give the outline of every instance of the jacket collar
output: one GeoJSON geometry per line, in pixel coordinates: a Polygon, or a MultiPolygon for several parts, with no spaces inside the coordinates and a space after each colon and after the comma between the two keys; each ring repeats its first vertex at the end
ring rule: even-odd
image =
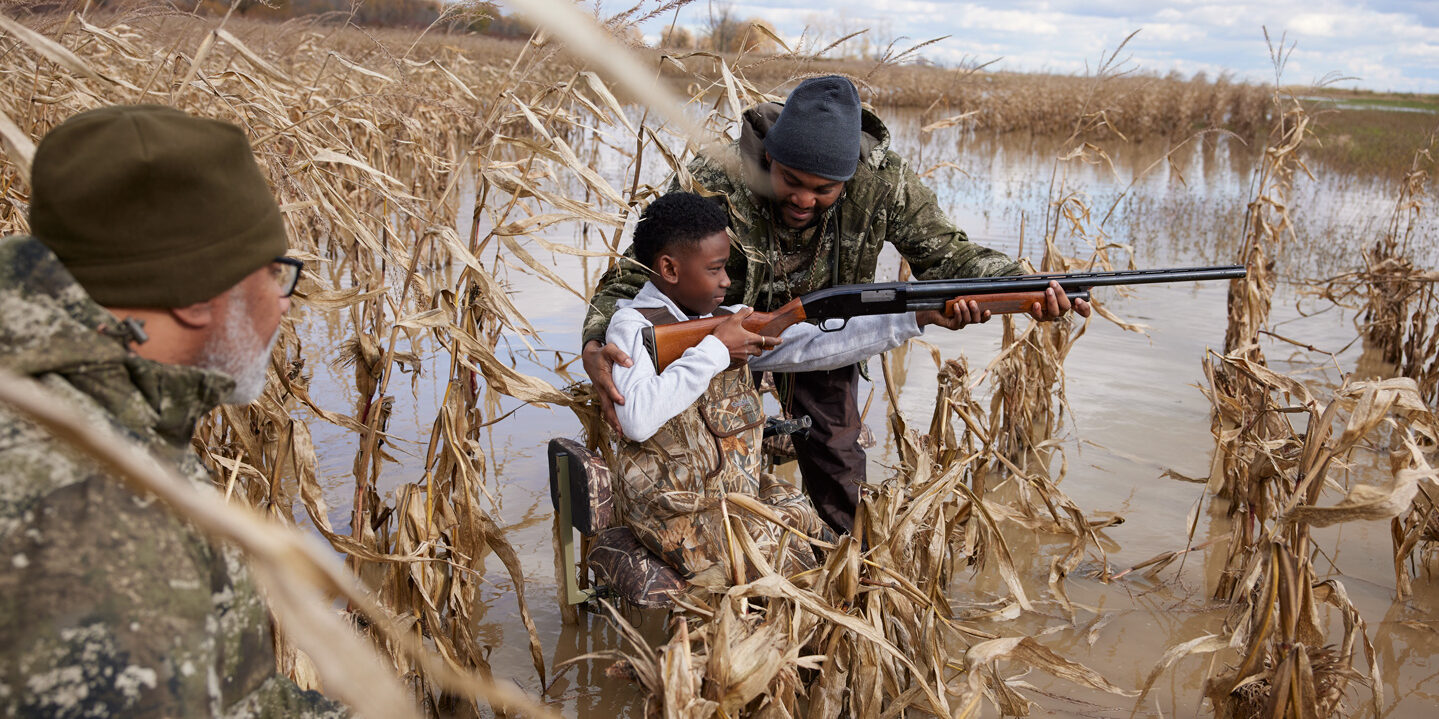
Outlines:
{"type": "Polygon", "coordinates": [[[188,444],[199,418],[220,404],[233,389],[234,381],[224,374],[189,366],[160,363],[139,357],[126,349],[124,341],[103,333],[115,325],[115,316],[91,300],[53,253],[35,238],[21,236],[0,238],[0,343],[8,349],[0,359],[0,367],[33,377],[57,376],[93,400],[121,426],[140,435],[153,432],[175,447],[188,444]]]}
{"type": "MultiPolygon", "coordinates": [[[[686,314],[673,300],[658,289],[652,282],[646,281],[633,300],[620,300],[617,304],[617,309],[631,308],[636,309],[646,309],[663,307],[669,311],[677,321],[682,321],[712,317],[712,313],[699,316],[691,316],[686,314]]],[[[737,311],[741,306],[737,305],[725,308],[732,312],[737,311]]]]}

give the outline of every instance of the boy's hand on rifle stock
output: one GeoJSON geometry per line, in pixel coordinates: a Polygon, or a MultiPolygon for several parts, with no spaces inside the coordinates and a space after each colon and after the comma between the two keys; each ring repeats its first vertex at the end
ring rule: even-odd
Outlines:
{"type": "Polygon", "coordinates": [[[970,324],[987,322],[991,316],[991,312],[987,310],[980,310],[977,302],[972,300],[967,302],[961,302],[954,305],[955,314],[948,314],[943,310],[922,310],[916,311],[916,323],[922,329],[928,325],[935,325],[944,327],[951,330],[957,330],[970,324]]]}
{"type": "Polygon", "coordinates": [[[717,325],[711,334],[724,343],[729,352],[731,359],[731,368],[746,364],[751,358],[777,346],[783,342],[780,338],[763,336],[743,328],[743,320],[754,312],[752,308],[744,308],[717,325]]]}
{"type": "MultiPolygon", "coordinates": [[[[1029,313],[1036,321],[1050,321],[1058,319],[1068,313],[1071,308],[1071,303],[1067,295],[1057,281],[1051,281],[1050,285],[1045,291],[1045,302],[1035,302],[1029,309],[1029,313]]],[[[1089,303],[1083,300],[1075,300],[1072,304],[1073,310],[1082,317],[1088,318],[1091,313],[1091,308],[1089,303]]]]}
{"type": "Polygon", "coordinates": [[[616,387],[613,380],[612,367],[616,364],[626,367],[632,366],[632,361],[628,354],[615,345],[592,340],[586,343],[582,351],[582,365],[587,375],[595,388],[604,420],[617,432],[621,431],[615,405],[623,405],[625,400],[616,387]]]}

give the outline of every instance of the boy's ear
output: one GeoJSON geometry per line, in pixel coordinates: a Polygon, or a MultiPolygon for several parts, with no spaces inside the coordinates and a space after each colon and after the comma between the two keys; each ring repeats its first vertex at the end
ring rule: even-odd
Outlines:
{"type": "Polygon", "coordinates": [[[676,284],[679,280],[679,263],[677,259],[671,255],[662,253],[656,257],[654,270],[657,276],[668,284],[676,284]]]}

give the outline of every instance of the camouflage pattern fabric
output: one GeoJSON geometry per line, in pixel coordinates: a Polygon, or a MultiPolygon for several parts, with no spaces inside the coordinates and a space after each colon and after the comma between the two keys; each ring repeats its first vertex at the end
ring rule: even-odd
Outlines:
{"type": "Polygon", "coordinates": [[[651,608],[667,607],[673,604],[672,596],[685,592],[690,585],[676,570],[663,562],[639,541],[628,527],[618,526],[599,531],[587,556],[587,563],[594,575],[597,584],[609,588],[624,599],[640,607],[651,608]]]}
{"type": "Polygon", "coordinates": [[[773,568],[790,576],[816,566],[809,543],[773,523],[721,502],[726,493],[743,493],[764,501],[791,527],[812,537],[831,536],[807,499],[796,487],[761,472],[763,408],[746,367],[720,373],[702,396],[643,443],[621,440],[617,451],[616,488],[620,518],[640,542],[696,586],[717,590],[759,577],[739,544],[730,541],[731,532],[745,532],[773,568]]]}
{"type": "MultiPolygon", "coordinates": [[[[878,117],[866,109],[862,119],[864,154],[854,177],[847,182],[843,196],[809,228],[793,231],[775,214],[768,172],[760,165],[763,157],[762,139],[779,114],[781,105],[767,102],[745,111],[740,140],[697,155],[687,166],[692,184],[677,178],[669,187],[725,197],[734,241],[726,269],[732,281],[724,304],[745,304],[767,312],[807,292],[838,284],[873,282],[879,255],[886,241],[894,245],[920,280],[1020,274],[1020,266],[1003,254],[975,244],[940,211],[935,195],[890,147],[890,133],[878,117]]],[[[602,341],[618,300],[634,298],[648,277],[636,263],[622,260],[602,277],[585,319],[582,342],[602,341]]]]}
{"type": "Polygon", "coordinates": [[[672,595],[687,590],[688,582],[637,540],[631,530],[623,526],[611,526],[615,519],[612,473],[601,457],[572,439],[557,438],[550,440],[552,499],[558,510],[559,502],[554,483],[559,481],[558,462],[568,462],[569,483],[573,493],[571,508],[574,527],[593,539],[585,560],[597,583],[629,602],[641,607],[658,608],[672,605],[672,595]]]}
{"type": "MultiPolygon", "coordinates": [[[[84,717],[172,717],[345,716],[343,708],[276,675],[269,616],[236,550],[212,544],[151,498],[136,496],[73,448],[0,408],[0,712],[7,716],[84,717]]],[[[196,420],[229,393],[234,383],[221,373],[143,360],[100,331],[116,319],[89,299],[49,250],[29,237],[0,238],[0,367],[34,378],[97,426],[110,426],[208,489],[209,477],[189,445],[196,420]]]]}
{"type": "MultiPolygon", "coordinates": [[[[572,459],[570,466],[570,486],[575,497],[572,503],[572,522],[576,528],[587,535],[594,535],[614,524],[614,502],[610,470],[601,457],[574,440],[566,438],[555,438],[550,441],[552,482],[559,480],[554,462],[559,461],[555,454],[555,448],[559,448],[572,459]]],[[[551,491],[552,502],[558,508],[558,495],[552,483],[551,491]]]]}

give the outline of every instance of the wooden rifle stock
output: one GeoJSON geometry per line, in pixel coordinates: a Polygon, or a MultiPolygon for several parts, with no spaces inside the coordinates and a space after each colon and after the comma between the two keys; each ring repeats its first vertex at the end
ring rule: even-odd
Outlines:
{"type": "MultiPolygon", "coordinates": [[[[1036,303],[1044,304],[1045,300],[1045,291],[1032,291],[1030,292],[1011,292],[960,296],[945,302],[943,312],[945,316],[954,316],[957,304],[971,301],[976,302],[981,313],[988,310],[992,315],[1019,313],[1026,313],[1036,303]]],[[[1090,301],[1090,293],[1086,291],[1066,292],[1071,304],[1076,300],[1090,301]]]]}
{"type": "MultiPolygon", "coordinates": [[[[697,345],[721,323],[730,319],[731,315],[724,315],[654,326],[645,330],[644,339],[658,373],[680,357],[688,349],[697,345]]],[[[753,312],[742,320],[741,324],[747,330],[766,337],[778,337],[787,328],[807,318],[801,300],[797,298],[787,303],[774,312],[753,312]]]]}

